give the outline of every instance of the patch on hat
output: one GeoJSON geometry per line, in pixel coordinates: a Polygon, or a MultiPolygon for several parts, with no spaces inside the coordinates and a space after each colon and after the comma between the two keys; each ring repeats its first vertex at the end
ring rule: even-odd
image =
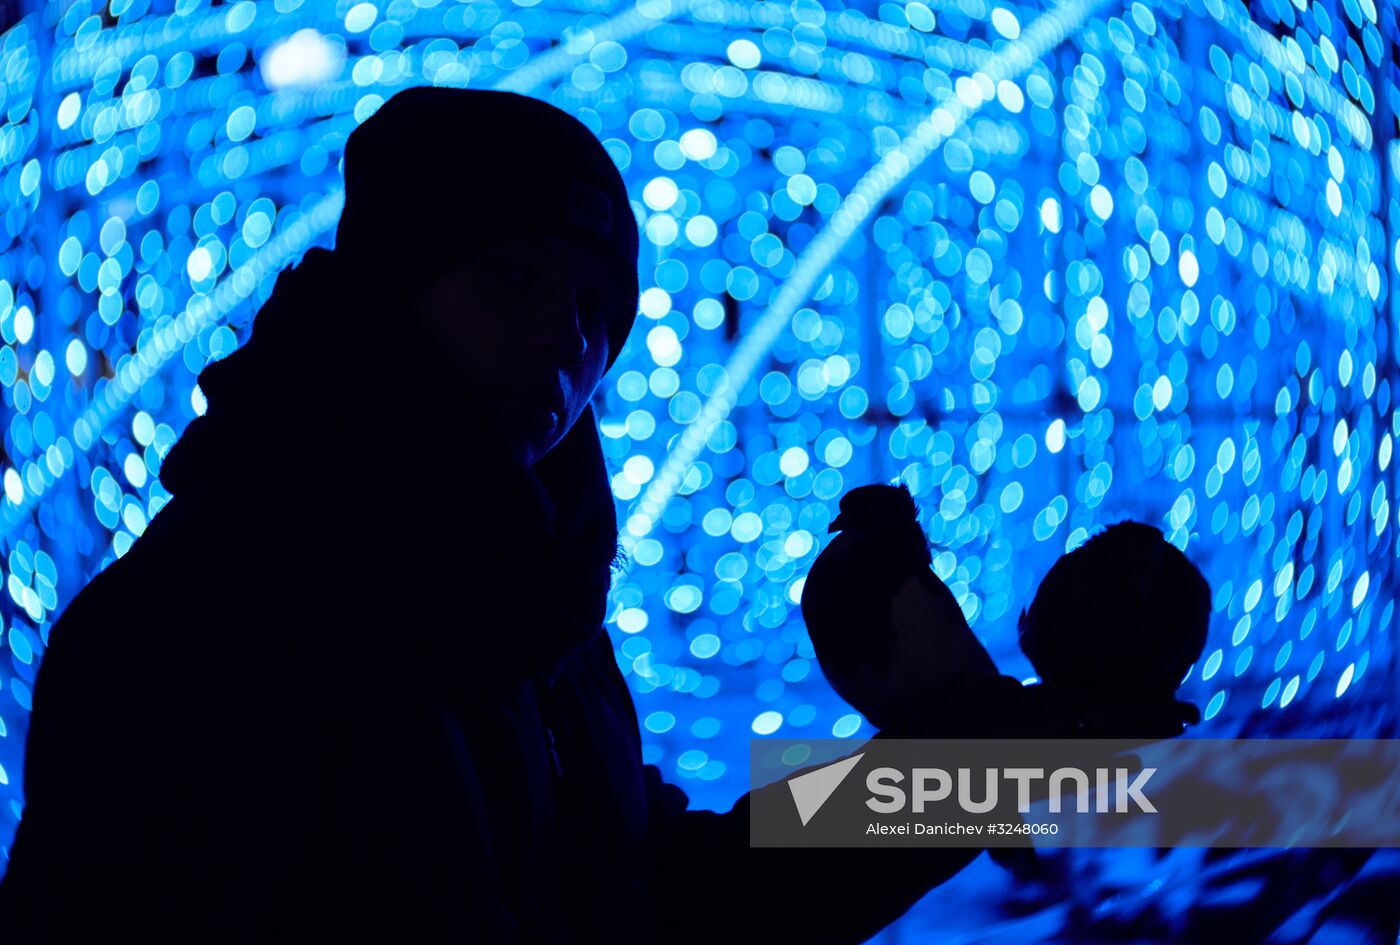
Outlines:
{"type": "Polygon", "coordinates": [[[613,235],[613,203],[606,193],[586,182],[575,178],[570,181],[569,196],[569,220],[570,224],[592,233],[609,242],[613,235]]]}

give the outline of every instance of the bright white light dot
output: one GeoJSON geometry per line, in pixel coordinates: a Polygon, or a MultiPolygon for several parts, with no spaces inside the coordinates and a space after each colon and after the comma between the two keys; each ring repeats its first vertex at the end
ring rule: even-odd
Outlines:
{"type": "Polygon", "coordinates": [[[1295,111],[1292,118],[1292,128],[1294,136],[1300,146],[1306,149],[1310,147],[1311,131],[1310,126],[1306,117],[1299,112],[1295,111]]]}
{"type": "Polygon", "coordinates": [[[74,275],[80,266],[83,254],[81,242],[75,237],[70,235],[60,246],[58,258],[59,267],[64,274],[70,276],[74,275]]]}
{"type": "Polygon", "coordinates": [[[1180,254],[1178,266],[1181,279],[1188,288],[1192,287],[1196,284],[1199,274],[1199,267],[1197,259],[1193,251],[1185,250],[1180,254]]]}
{"type": "Polygon", "coordinates": [[[1101,388],[1097,379],[1091,376],[1086,378],[1079,388],[1076,396],[1081,409],[1087,413],[1091,411],[1098,405],[1101,394],[1101,388]]]}
{"type": "Polygon", "coordinates": [[[752,729],[757,734],[768,735],[778,730],[784,720],[782,714],[776,711],[769,710],[759,714],[752,723],[752,729]]]}
{"type": "Polygon", "coordinates": [[[40,165],[37,159],[32,159],[25,164],[20,176],[20,193],[26,197],[32,195],[40,183],[41,172],[40,165]]]}
{"type": "Polygon", "coordinates": [[[108,182],[108,167],[104,159],[97,159],[89,168],[85,180],[85,186],[89,193],[94,196],[102,190],[108,182]]]}
{"type": "Polygon", "coordinates": [[[1024,108],[1024,95],[1019,86],[1009,80],[1001,80],[997,86],[997,97],[1002,106],[1010,113],[1019,114],[1024,108]]]}
{"type": "Polygon", "coordinates": [[[704,161],[714,156],[717,150],[717,139],[711,131],[699,128],[690,130],[681,135],[680,142],[681,151],[690,159],[697,161],[704,161]]]}
{"type": "Polygon", "coordinates": [[[642,455],[634,455],[626,460],[623,466],[623,474],[630,481],[640,485],[650,481],[654,472],[654,466],[650,458],[642,455]]]}
{"type": "Polygon", "coordinates": [[[358,4],[351,8],[345,16],[345,26],[348,32],[359,33],[369,29],[376,20],[378,12],[374,4],[365,2],[358,4]]]}
{"type": "Polygon", "coordinates": [[[1354,663],[1347,665],[1338,682],[1335,693],[1336,697],[1340,698],[1348,689],[1353,679],[1355,667],[1354,663]]]}
{"type": "Polygon", "coordinates": [[[788,535],[784,542],[784,553],[794,558],[800,558],[811,550],[813,543],[811,533],[800,529],[788,535]]]}
{"type": "Polygon", "coordinates": [[[20,476],[17,470],[12,467],[5,470],[4,477],[4,489],[6,497],[13,503],[17,505],[23,501],[24,495],[24,487],[20,476]]]}
{"type": "Polygon", "coordinates": [[[147,469],[140,455],[135,452],[128,454],[123,463],[123,472],[132,486],[139,489],[145,485],[147,478],[147,469]]]}
{"type": "Polygon", "coordinates": [[[68,343],[65,355],[65,362],[71,374],[78,377],[85,371],[88,361],[87,348],[81,339],[75,338],[68,343]]]}
{"type": "Polygon", "coordinates": [[[717,237],[718,231],[713,219],[702,214],[691,218],[686,224],[685,229],[686,238],[697,247],[703,247],[711,245],[717,237]]]}
{"type": "Polygon", "coordinates": [[[26,305],[20,307],[16,312],[14,320],[14,329],[17,340],[21,344],[27,344],[31,338],[34,328],[34,317],[31,309],[26,305]]]}
{"type": "Polygon", "coordinates": [[[1049,426],[1045,434],[1045,443],[1048,450],[1052,453],[1058,453],[1064,448],[1066,437],[1066,425],[1062,419],[1056,419],[1049,426]]]}
{"type": "Polygon", "coordinates": [[[980,84],[970,76],[962,76],[957,79],[955,89],[957,96],[966,107],[973,108],[980,106],[984,100],[983,90],[980,84]]]}
{"type": "Polygon", "coordinates": [[[343,61],[343,49],[312,28],[304,28],[294,33],[286,40],[270,48],[263,56],[260,65],[262,76],[268,87],[274,90],[291,86],[313,87],[329,81],[339,74],[343,61]]]}
{"type": "Polygon", "coordinates": [[[674,182],[668,177],[657,177],[648,182],[643,189],[643,199],[647,206],[656,211],[664,211],[670,209],[676,202],[678,195],[678,190],[674,182]]]}
{"type": "Polygon", "coordinates": [[[789,178],[786,189],[790,197],[801,206],[811,205],[815,200],[817,192],[817,186],[813,178],[805,174],[797,174],[789,178]]]}
{"type": "Polygon", "coordinates": [[[1353,590],[1352,599],[1352,605],[1353,609],[1357,609],[1365,599],[1369,589],[1369,571],[1363,571],[1356,583],[1353,590]]]}
{"type": "Polygon", "coordinates": [[[78,92],[71,92],[63,100],[58,110],[57,119],[60,129],[66,129],[72,126],[80,115],[82,103],[81,97],[78,92]]]}
{"type": "Polygon", "coordinates": [[[1061,215],[1059,201],[1055,198],[1048,198],[1041,204],[1040,214],[1043,225],[1050,233],[1059,233],[1061,226],[1061,215]]]}
{"type": "Polygon", "coordinates": [[[205,247],[197,247],[189,256],[187,262],[187,271],[192,280],[198,282],[207,279],[212,272],[213,262],[211,255],[205,247]]]}
{"type": "Polygon", "coordinates": [[[642,292],[639,301],[639,309],[642,314],[653,319],[660,319],[670,312],[672,303],[670,294],[660,287],[651,287],[642,292]]]}
{"type": "Polygon", "coordinates": [[[1114,205],[1111,193],[1104,185],[1098,184],[1093,187],[1090,194],[1090,207],[1100,220],[1105,220],[1111,215],[1114,205]]]}
{"type": "Polygon", "coordinates": [[[731,62],[736,66],[742,69],[749,69],[756,68],[761,62],[761,51],[755,43],[747,39],[738,39],[728,45],[727,54],[731,62]]]}
{"type": "Polygon", "coordinates": [[[132,422],[132,433],[135,440],[142,446],[149,446],[154,440],[156,430],[154,421],[150,414],[145,411],[138,411],[134,416],[132,422]]]}
{"type": "Polygon", "coordinates": [[[747,543],[754,540],[761,534],[763,526],[762,518],[755,513],[745,512],[735,518],[730,530],[732,536],[738,541],[747,543]]]}
{"type": "Polygon", "coordinates": [[[632,634],[638,633],[645,629],[649,621],[646,611],[639,608],[626,608],[619,613],[616,621],[618,628],[625,633],[632,634]]]}
{"type": "Polygon", "coordinates": [[[1342,209],[1342,199],[1340,190],[1336,181],[1329,179],[1325,187],[1326,201],[1329,209],[1334,216],[1340,216],[1342,209]]]}
{"type": "Polygon", "coordinates": [[[681,353],[681,346],[674,329],[664,325],[659,325],[648,332],[646,342],[656,364],[662,367],[670,367],[680,360],[681,353]]]}
{"type": "Polygon", "coordinates": [[[794,580],[789,587],[787,596],[790,602],[794,604],[800,604],[803,588],[805,585],[805,575],[794,580]]]}
{"type": "Polygon", "coordinates": [[[43,389],[52,386],[55,370],[54,360],[50,352],[42,350],[38,353],[31,370],[31,376],[43,389]]]}
{"type": "Polygon", "coordinates": [[[677,239],[679,231],[675,218],[668,213],[663,212],[652,215],[647,221],[645,231],[647,239],[657,247],[666,247],[672,245],[677,239]]]}
{"type": "Polygon", "coordinates": [[[1171,380],[1164,375],[1158,378],[1153,387],[1153,405],[1156,410],[1164,410],[1169,406],[1173,392],[1173,386],[1171,380]]]}
{"type": "Polygon", "coordinates": [[[798,476],[807,469],[809,464],[809,459],[806,451],[800,447],[791,447],[782,454],[779,464],[782,472],[787,476],[798,476]]]}
{"type": "Polygon", "coordinates": [[[1020,24],[1014,13],[1007,8],[999,7],[993,10],[991,16],[992,25],[1000,34],[1008,39],[1015,39],[1019,37],[1021,32],[1020,24]]]}

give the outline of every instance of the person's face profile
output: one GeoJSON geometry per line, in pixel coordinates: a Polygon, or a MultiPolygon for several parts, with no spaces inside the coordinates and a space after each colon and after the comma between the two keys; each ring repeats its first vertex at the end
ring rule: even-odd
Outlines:
{"type": "Polygon", "coordinates": [[[497,421],[510,446],[526,464],[533,464],[556,445],[582,414],[601,379],[608,361],[609,345],[605,307],[614,291],[609,263],[596,252],[555,234],[514,238],[487,249],[437,279],[423,294],[424,314],[434,335],[443,343],[468,385],[481,393],[481,405],[497,421]]]}

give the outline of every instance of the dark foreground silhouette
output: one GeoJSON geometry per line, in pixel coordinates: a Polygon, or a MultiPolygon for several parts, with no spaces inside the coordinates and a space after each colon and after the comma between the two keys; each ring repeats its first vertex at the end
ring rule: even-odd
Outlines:
{"type": "Polygon", "coordinates": [[[507,93],[417,89],[397,95],[349,139],[346,206],[335,251],[313,250],[280,277],[248,343],[199,377],[209,406],[165,459],[161,480],[175,495],[128,552],[89,583],[54,626],[37,682],[25,767],[26,808],[0,893],[0,932],[6,943],[128,941],[680,942],[704,940],[862,942],[974,857],[976,850],[755,850],[748,847],[747,797],[728,814],[686,811],[686,796],[641,761],[636,712],[602,625],[617,525],[589,396],[623,344],[636,309],[636,225],[615,167],[587,128],[552,107],[507,93]],[[592,256],[503,256],[471,275],[442,276],[457,262],[546,230],[592,256]]]}
{"type": "Polygon", "coordinates": [[[918,522],[917,506],[907,486],[876,484],[857,487],[844,496],[830,530],[840,532],[823,550],[808,572],[800,606],[818,660],[831,685],[889,737],[1062,737],[1158,740],[1179,736],[1200,718],[1195,706],[1176,697],[1179,683],[1202,652],[1209,625],[1211,589],[1200,571],[1154,527],[1131,521],[1113,523],[1056,561],[1018,621],[1019,642],[1041,679],[1033,686],[1001,674],[971,629],[955,596],[933,570],[929,543],[918,522]]]}

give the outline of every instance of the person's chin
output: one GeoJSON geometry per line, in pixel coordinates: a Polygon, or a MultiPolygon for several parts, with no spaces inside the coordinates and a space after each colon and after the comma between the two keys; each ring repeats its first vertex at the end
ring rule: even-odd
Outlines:
{"type": "Polygon", "coordinates": [[[532,443],[556,435],[563,422],[561,413],[545,404],[522,400],[504,399],[500,404],[507,423],[522,436],[532,443]]]}
{"type": "Polygon", "coordinates": [[[564,437],[565,430],[561,424],[556,423],[544,432],[527,438],[525,449],[527,456],[527,462],[532,465],[554,449],[564,437]]]}

